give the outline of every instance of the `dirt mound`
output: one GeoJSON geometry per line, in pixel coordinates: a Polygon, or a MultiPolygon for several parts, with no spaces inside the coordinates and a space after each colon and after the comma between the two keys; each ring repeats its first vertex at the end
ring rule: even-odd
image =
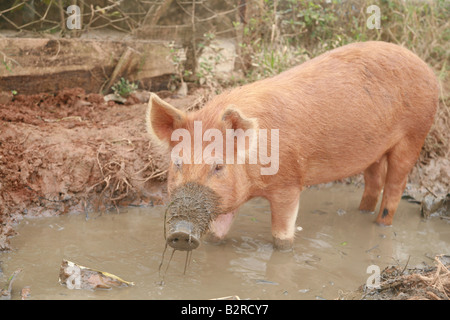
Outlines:
{"type": "MultiPolygon", "coordinates": [[[[94,94],[87,94],[81,89],[68,89],[54,94],[43,94],[10,96],[3,94],[0,101],[0,250],[8,248],[7,237],[14,233],[10,225],[24,214],[35,216],[51,215],[69,212],[111,209],[123,205],[146,205],[163,201],[165,170],[167,166],[167,158],[149,141],[145,127],[144,119],[146,103],[134,104],[137,99],[130,98],[125,104],[118,104],[112,101],[105,102],[102,95],[94,94]]],[[[173,105],[184,105],[186,101],[179,99],[168,99],[173,105]]]]}

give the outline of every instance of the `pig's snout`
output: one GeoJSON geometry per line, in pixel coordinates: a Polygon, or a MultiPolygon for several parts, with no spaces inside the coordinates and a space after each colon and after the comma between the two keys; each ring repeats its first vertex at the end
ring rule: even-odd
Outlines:
{"type": "Polygon", "coordinates": [[[172,227],[169,235],[166,240],[168,245],[177,250],[186,251],[190,251],[195,249],[199,246],[200,242],[199,237],[195,234],[194,230],[194,226],[192,223],[185,221],[179,221],[172,227]]]}
{"type": "Polygon", "coordinates": [[[165,220],[165,230],[167,230],[166,239],[167,244],[176,250],[189,251],[196,249],[200,243],[200,239],[209,228],[210,222],[218,216],[221,210],[218,207],[219,201],[219,197],[214,191],[209,188],[193,182],[189,182],[172,191],[171,200],[166,211],[165,220]]]}

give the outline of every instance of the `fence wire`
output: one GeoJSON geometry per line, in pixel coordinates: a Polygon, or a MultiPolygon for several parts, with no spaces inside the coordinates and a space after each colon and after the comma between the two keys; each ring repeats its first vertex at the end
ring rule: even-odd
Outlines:
{"type": "Polygon", "coordinates": [[[209,32],[220,35],[232,34],[234,30],[234,22],[239,21],[242,10],[247,5],[245,0],[234,1],[229,0],[100,0],[9,0],[0,2],[0,33],[13,32],[24,33],[51,34],[55,36],[72,37],[78,37],[95,30],[114,30],[138,38],[161,40],[174,40],[191,39],[209,32]],[[77,28],[68,27],[68,20],[76,13],[78,13],[79,24],[77,28]],[[75,5],[78,11],[69,10],[75,5]]]}

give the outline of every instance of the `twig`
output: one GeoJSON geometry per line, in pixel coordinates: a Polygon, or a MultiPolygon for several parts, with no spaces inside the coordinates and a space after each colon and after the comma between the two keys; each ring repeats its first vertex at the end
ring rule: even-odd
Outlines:
{"type": "Polygon", "coordinates": [[[429,192],[436,198],[438,198],[436,194],[426,186],[425,185],[425,189],[429,192]]]}
{"type": "Polygon", "coordinates": [[[196,40],[196,33],[195,14],[195,0],[193,0],[192,3],[192,14],[191,18],[192,28],[192,44],[194,67],[194,72],[196,68],[197,57],[196,40]]]}
{"type": "Polygon", "coordinates": [[[66,31],[66,27],[65,20],[63,4],[62,5],[62,0],[58,0],[59,5],[60,19],[60,26],[63,33],[66,31]]]}
{"type": "Polygon", "coordinates": [[[401,274],[402,275],[403,275],[409,263],[411,256],[409,255],[408,259],[405,266],[402,271],[401,274]]]}

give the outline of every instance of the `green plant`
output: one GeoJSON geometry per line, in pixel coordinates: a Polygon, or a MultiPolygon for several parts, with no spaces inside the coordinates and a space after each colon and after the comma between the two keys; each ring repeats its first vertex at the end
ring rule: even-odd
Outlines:
{"type": "Polygon", "coordinates": [[[111,88],[116,95],[119,95],[125,98],[126,98],[132,93],[138,89],[138,85],[134,83],[132,83],[122,77],[121,79],[114,84],[111,88]]]}

